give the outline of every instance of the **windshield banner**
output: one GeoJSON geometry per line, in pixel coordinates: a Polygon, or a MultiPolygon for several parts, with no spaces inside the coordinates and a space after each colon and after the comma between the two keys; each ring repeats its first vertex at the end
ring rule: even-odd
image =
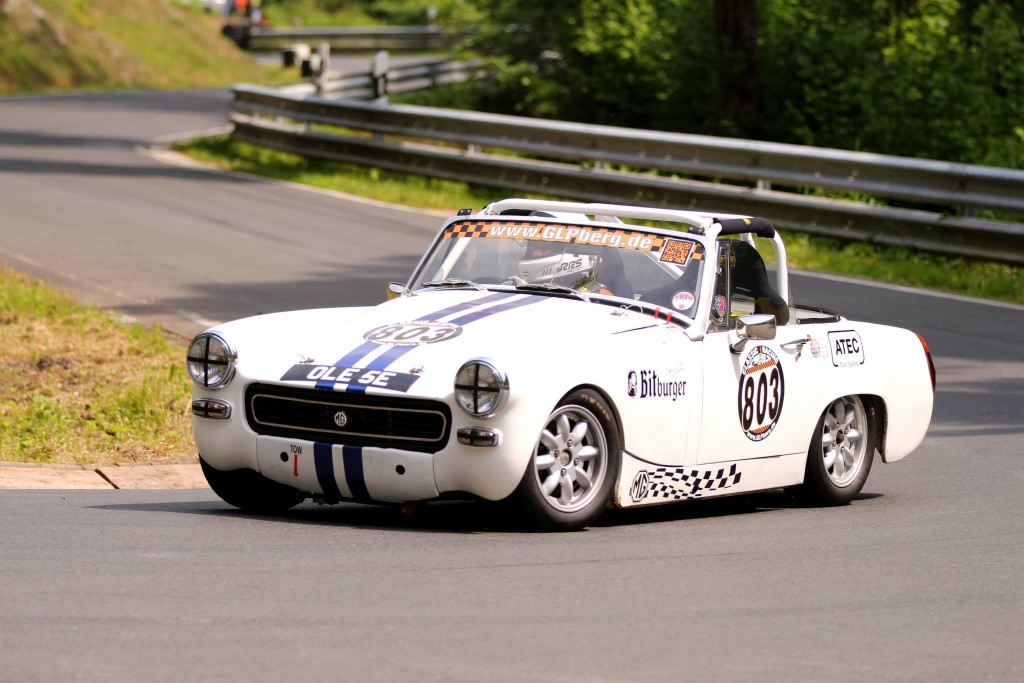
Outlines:
{"type": "Polygon", "coordinates": [[[486,237],[533,241],[582,244],[643,251],[660,252],[666,237],[643,232],[613,228],[559,224],[545,224],[526,222],[460,221],[451,225],[444,235],[445,239],[465,237],[486,237]]]}

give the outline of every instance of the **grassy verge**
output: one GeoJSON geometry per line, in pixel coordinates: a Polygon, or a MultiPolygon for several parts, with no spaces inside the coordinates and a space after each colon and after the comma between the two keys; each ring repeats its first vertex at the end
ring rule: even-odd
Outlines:
{"type": "Polygon", "coordinates": [[[277,72],[260,66],[247,54],[221,35],[222,18],[202,11],[198,3],[189,5],[163,0],[20,0],[7,3],[0,13],[0,92],[28,92],[67,89],[161,88],[221,86],[240,81],[254,82],[281,78],[277,72]]]}
{"type": "MultiPolygon", "coordinates": [[[[479,208],[488,202],[509,195],[507,190],[409,175],[341,163],[305,159],[296,155],[265,149],[217,136],[180,145],[176,149],[195,158],[229,169],[291,181],[413,207],[451,211],[463,207],[479,208]]],[[[929,254],[908,248],[851,242],[799,233],[785,233],[790,267],[871,279],[896,284],[921,287],[952,293],[1024,304],[1024,269],[997,263],[972,261],[929,254]]]]}
{"type": "Polygon", "coordinates": [[[23,276],[0,269],[0,460],[49,463],[95,463],[172,461],[192,457],[193,451],[189,413],[190,385],[184,367],[183,350],[169,342],[159,330],[118,322],[102,310],[86,307],[23,276]]]}

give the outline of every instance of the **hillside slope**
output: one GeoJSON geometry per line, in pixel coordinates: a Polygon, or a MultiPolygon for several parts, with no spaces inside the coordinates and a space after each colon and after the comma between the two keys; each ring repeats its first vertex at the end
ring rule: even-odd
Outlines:
{"type": "Polygon", "coordinates": [[[186,6],[175,0],[0,0],[0,93],[70,88],[153,88],[226,85],[233,82],[262,80],[264,70],[248,55],[220,35],[221,19],[203,12],[196,6],[186,6]]]}

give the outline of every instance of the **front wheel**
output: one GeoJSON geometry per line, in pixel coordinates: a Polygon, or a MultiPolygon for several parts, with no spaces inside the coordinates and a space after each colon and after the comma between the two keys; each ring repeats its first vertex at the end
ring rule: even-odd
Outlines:
{"type": "Polygon", "coordinates": [[[580,390],[572,393],[562,400],[548,418],[540,434],[528,467],[512,497],[530,521],[542,529],[550,531],[565,531],[581,529],[596,520],[610,502],[619,471],[621,447],[614,415],[604,399],[592,390],[580,390]]]}
{"type": "Polygon", "coordinates": [[[226,471],[214,468],[200,456],[200,462],[203,473],[212,490],[223,500],[233,506],[249,512],[262,513],[271,513],[282,512],[293,507],[305,499],[305,495],[295,489],[270,480],[251,469],[242,469],[226,471]]]}
{"type": "Polygon", "coordinates": [[[821,416],[811,442],[805,472],[804,484],[796,490],[808,503],[830,506],[849,504],[860,491],[865,483],[872,464],[874,439],[872,419],[860,397],[854,395],[840,398],[832,402],[821,416]]]}

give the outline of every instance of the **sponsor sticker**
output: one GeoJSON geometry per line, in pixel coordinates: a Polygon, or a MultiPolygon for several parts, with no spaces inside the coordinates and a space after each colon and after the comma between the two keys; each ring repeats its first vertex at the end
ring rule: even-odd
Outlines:
{"type": "Polygon", "coordinates": [[[713,302],[714,311],[720,319],[724,319],[726,312],[726,305],[727,307],[726,297],[722,295],[715,295],[713,302]]]}
{"type": "Polygon", "coordinates": [[[598,228],[589,226],[516,222],[474,221],[461,221],[452,224],[442,237],[446,239],[469,237],[483,237],[579,244],[656,252],[661,249],[666,239],[661,236],[643,232],[610,228],[598,228]]]}
{"type": "Polygon", "coordinates": [[[405,393],[421,375],[384,370],[328,365],[317,365],[295,364],[281,377],[281,381],[297,381],[328,382],[387,389],[405,393]]]}
{"type": "Polygon", "coordinates": [[[674,239],[668,239],[665,244],[660,257],[660,261],[684,265],[689,261],[694,246],[694,242],[674,239]]]}
{"type": "Polygon", "coordinates": [[[834,331],[828,333],[829,344],[832,362],[835,367],[851,367],[864,364],[865,360],[863,343],[858,333],[852,330],[834,331]]]}
{"type": "Polygon", "coordinates": [[[666,380],[653,370],[641,370],[639,371],[630,371],[627,376],[627,395],[631,398],[641,399],[654,398],[670,398],[674,402],[685,395],[687,381],[666,380]]]}
{"type": "Polygon", "coordinates": [[[430,321],[415,321],[402,323],[393,323],[376,327],[364,333],[363,338],[367,341],[379,344],[388,344],[398,346],[412,346],[443,341],[454,338],[461,334],[462,328],[458,325],[446,322],[430,321]]]}
{"type": "Polygon", "coordinates": [[[768,437],[777,425],[782,411],[784,396],[784,380],[783,369],[776,354],[768,346],[758,345],[750,349],[741,367],[738,397],[738,409],[741,428],[746,436],[753,441],[761,441],[768,437]]]}
{"type": "Polygon", "coordinates": [[[820,344],[814,337],[808,335],[807,339],[809,348],[811,353],[814,358],[821,358],[824,354],[820,344]]]}
{"type": "Polygon", "coordinates": [[[691,292],[685,291],[675,292],[672,298],[672,304],[677,310],[684,311],[689,310],[695,302],[695,297],[691,292]]]}

